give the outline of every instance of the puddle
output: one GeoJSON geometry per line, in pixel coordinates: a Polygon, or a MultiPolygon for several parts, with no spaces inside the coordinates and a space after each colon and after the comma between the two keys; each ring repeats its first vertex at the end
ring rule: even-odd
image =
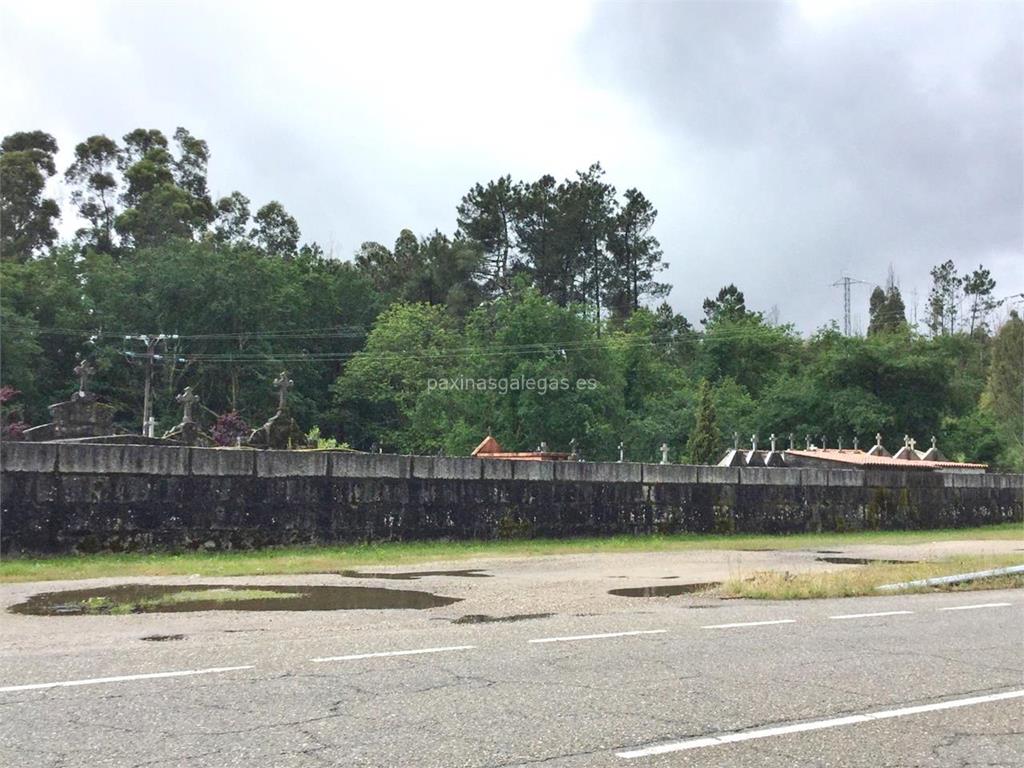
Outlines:
{"type": "Polygon", "coordinates": [[[831,550],[820,550],[815,553],[818,554],[841,555],[843,551],[831,550]]]}
{"type": "Polygon", "coordinates": [[[144,641],[154,641],[158,642],[184,640],[186,635],[182,634],[172,634],[162,635],[156,634],[158,635],[150,635],[139,638],[144,641]]]}
{"type": "Polygon", "coordinates": [[[859,565],[876,564],[913,564],[920,561],[893,560],[889,559],[876,559],[848,557],[816,557],[815,560],[834,564],[855,564],[859,565]]]}
{"type": "Polygon", "coordinates": [[[420,591],[387,589],[374,587],[225,585],[160,585],[132,584],[104,588],[43,593],[34,595],[24,602],[10,607],[10,612],[34,615],[103,615],[137,613],[185,612],[217,610],[253,611],[317,611],[402,608],[423,609],[450,605],[461,600],[420,591]]]}
{"type": "Polygon", "coordinates": [[[718,586],[721,582],[710,582],[706,583],[698,583],[631,588],[610,589],[609,594],[617,596],[634,597],[665,597],[702,592],[718,586]]]}
{"type": "Polygon", "coordinates": [[[505,616],[494,616],[478,614],[465,615],[451,621],[454,624],[506,623],[535,619],[549,618],[554,615],[553,613],[536,613],[532,614],[521,614],[505,616]]]}
{"type": "Polygon", "coordinates": [[[485,573],[480,569],[465,569],[461,570],[416,571],[412,572],[363,572],[352,570],[344,570],[336,573],[342,576],[354,578],[403,580],[417,580],[424,577],[439,576],[474,578],[491,578],[492,574],[485,573]]]}

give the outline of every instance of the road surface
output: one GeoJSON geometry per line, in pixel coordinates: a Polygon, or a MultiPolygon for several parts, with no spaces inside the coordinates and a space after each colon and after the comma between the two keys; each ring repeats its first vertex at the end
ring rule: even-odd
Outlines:
{"type": "MultiPolygon", "coordinates": [[[[681,766],[1016,766],[1024,764],[1024,596],[1015,590],[786,602],[719,600],[694,595],[649,599],[594,595],[580,584],[609,588],[656,583],[654,573],[670,562],[667,555],[648,573],[613,579],[630,558],[604,560],[600,581],[549,581],[550,601],[503,593],[500,564],[493,579],[446,577],[364,584],[466,596],[461,604],[420,611],[380,611],[169,614],[114,617],[27,617],[4,614],[0,682],[0,764],[14,766],[546,766],[550,768],[681,766]],[[506,622],[452,623],[462,615],[553,614],[506,622]],[[141,641],[154,632],[184,635],[178,640],[141,641]]],[[[7,585],[2,591],[5,606],[44,585],[7,585]]],[[[300,583],[302,577],[266,579],[264,583],[300,583]]]]}

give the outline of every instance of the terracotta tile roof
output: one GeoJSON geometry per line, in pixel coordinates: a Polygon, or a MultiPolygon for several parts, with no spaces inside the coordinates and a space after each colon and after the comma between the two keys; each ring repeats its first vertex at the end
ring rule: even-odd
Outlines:
{"type": "Polygon", "coordinates": [[[477,456],[483,454],[497,454],[503,452],[503,448],[493,436],[487,435],[481,443],[472,451],[471,456],[477,456]]]}
{"type": "Polygon", "coordinates": [[[564,453],[535,451],[529,452],[506,452],[493,436],[488,435],[474,450],[470,455],[474,457],[493,459],[502,459],[526,461],[563,460],[569,459],[569,454],[564,453]]]}
{"type": "Polygon", "coordinates": [[[988,464],[942,461],[935,461],[919,459],[900,459],[873,455],[859,450],[847,449],[817,449],[813,450],[791,450],[786,453],[805,458],[816,459],[845,463],[855,466],[866,467],[909,469],[979,469],[984,470],[988,468],[988,464]]]}

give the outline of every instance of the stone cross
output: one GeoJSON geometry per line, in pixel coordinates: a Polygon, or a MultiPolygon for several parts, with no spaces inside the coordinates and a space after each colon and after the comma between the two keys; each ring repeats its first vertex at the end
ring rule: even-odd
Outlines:
{"type": "Polygon", "coordinates": [[[910,438],[908,442],[908,446],[912,451],[915,450],[916,442],[915,438],[910,438]]]}
{"type": "Polygon", "coordinates": [[[789,442],[788,444],[789,450],[793,450],[794,448],[794,434],[790,432],[788,438],[789,442]]]}
{"type": "Polygon", "coordinates": [[[661,464],[667,464],[669,463],[668,459],[669,447],[664,441],[660,447],[661,455],[661,464]]]}
{"type": "Polygon", "coordinates": [[[821,437],[821,447],[824,451],[827,447],[827,438],[824,434],[821,437]]]}
{"type": "Polygon", "coordinates": [[[809,450],[811,446],[811,437],[809,434],[805,435],[805,450],[809,450]]]}
{"type": "Polygon", "coordinates": [[[933,450],[937,450],[937,440],[934,434],[931,438],[931,446],[933,450]]]}
{"type": "Polygon", "coordinates": [[[842,451],[842,439],[840,435],[837,439],[838,449],[838,450],[842,451]]]}
{"type": "Polygon", "coordinates": [[[194,394],[194,388],[191,386],[187,386],[182,393],[176,396],[175,401],[183,405],[184,412],[182,423],[193,423],[192,412],[194,404],[198,403],[200,399],[198,395],[194,394]]]}
{"type": "Polygon", "coordinates": [[[755,433],[756,434],[752,434],[751,439],[752,451],[756,451],[757,449],[757,434],[755,433]]]}
{"type": "Polygon", "coordinates": [[[776,452],[776,444],[777,440],[776,436],[773,432],[769,437],[771,448],[772,453],[776,452]]]}
{"type": "Polygon", "coordinates": [[[859,440],[858,436],[855,435],[853,438],[853,447],[854,451],[859,450],[859,440]]]}
{"type": "Polygon", "coordinates": [[[734,446],[734,450],[738,450],[739,446],[739,437],[738,432],[734,432],[733,435],[734,446]]]}
{"type": "Polygon", "coordinates": [[[619,454],[619,461],[620,463],[624,462],[624,442],[620,442],[618,446],[619,454]]]}
{"type": "Polygon", "coordinates": [[[87,390],[87,384],[88,378],[96,372],[94,368],[89,364],[87,360],[82,360],[73,370],[76,375],[79,379],[79,392],[84,394],[87,390]]]}
{"type": "Polygon", "coordinates": [[[904,447],[909,447],[910,445],[910,436],[906,434],[905,433],[904,440],[904,447]]]}
{"type": "Polygon", "coordinates": [[[279,397],[279,404],[278,411],[285,411],[288,390],[294,386],[294,382],[288,378],[288,371],[283,371],[273,380],[273,385],[278,389],[279,397]]]}
{"type": "Polygon", "coordinates": [[[875,436],[876,438],[876,446],[880,448],[882,447],[882,435],[879,431],[875,436]]]}

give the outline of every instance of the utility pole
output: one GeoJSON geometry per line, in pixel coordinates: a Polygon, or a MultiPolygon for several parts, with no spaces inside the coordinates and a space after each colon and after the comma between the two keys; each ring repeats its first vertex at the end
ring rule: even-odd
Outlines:
{"type": "Polygon", "coordinates": [[[124,354],[131,361],[141,361],[145,368],[144,398],[142,420],[142,435],[151,436],[154,421],[152,415],[152,384],[154,364],[163,362],[166,356],[157,353],[157,349],[168,341],[178,339],[178,334],[170,335],[161,334],[154,336],[146,335],[124,336],[124,342],[139,341],[145,346],[145,352],[139,353],[125,350],[124,354]]]}
{"type": "Polygon", "coordinates": [[[844,298],[844,318],[843,329],[844,335],[851,336],[851,286],[854,284],[866,284],[868,282],[844,275],[840,279],[832,284],[832,287],[842,286],[844,298]]]}

